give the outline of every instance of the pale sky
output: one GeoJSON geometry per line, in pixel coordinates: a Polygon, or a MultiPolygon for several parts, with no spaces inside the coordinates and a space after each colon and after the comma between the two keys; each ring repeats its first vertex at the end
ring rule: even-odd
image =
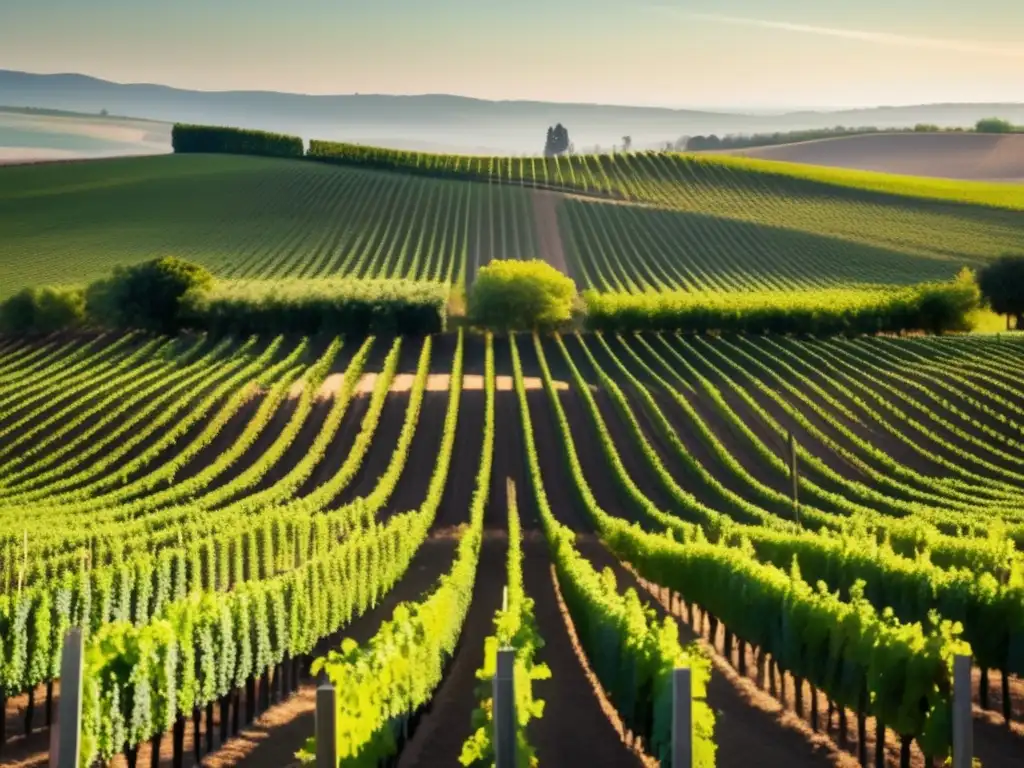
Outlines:
{"type": "Polygon", "coordinates": [[[121,82],[151,82],[204,90],[273,90],[310,93],[453,93],[491,99],[528,99],[705,108],[774,108],[866,106],[947,102],[1024,102],[1024,0],[639,0],[617,3],[606,0],[133,0],[0,0],[0,68],[42,72],[78,72],[121,82]]]}

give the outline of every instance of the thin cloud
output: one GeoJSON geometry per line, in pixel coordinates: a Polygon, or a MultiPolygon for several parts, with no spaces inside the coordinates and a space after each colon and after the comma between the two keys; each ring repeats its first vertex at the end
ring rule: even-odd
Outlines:
{"type": "Polygon", "coordinates": [[[652,6],[674,16],[720,23],[840,38],[890,46],[918,48],[1010,58],[1024,58],[1024,48],[1009,48],[977,41],[935,38],[842,28],[828,27],[763,19],[694,12],[662,6],[652,6]]]}

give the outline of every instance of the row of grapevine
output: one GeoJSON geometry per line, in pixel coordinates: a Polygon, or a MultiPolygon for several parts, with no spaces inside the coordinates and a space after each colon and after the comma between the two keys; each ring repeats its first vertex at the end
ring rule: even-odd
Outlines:
{"type": "MultiPolygon", "coordinates": [[[[398,753],[408,733],[409,719],[426,703],[441,680],[445,663],[455,652],[472,594],[483,533],[483,519],[490,485],[494,440],[494,378],[493,345],[488,341],[485,365],[485,386],[486,396],[483,450],[475,482],[468,527],[462,531],[452,568],[442,577],[438,586],[419,602],[400,604],[365,647],[347,639],[340,648],[314,661],[313,673],[323,673],[342,694],[337,699],[337,752],[342,766],[374,766],[398,753]]],[[[317,745],[314,736],[299,755],[306,763],[315,760],[317,745]]],[[[431,487],[435,510],[444,487],[431,487]]],[[[440,463],[451,460],[451,446],[448,442],[440,463]]],[[[458,399],[452,400],[449,412],[457,419],[458,399]]],[[[433,514],[422,521],[429,527],[433,514]]],[[[427,534],[422,527],[418,539],[427,534]]]]}
{"type": "Polygon", "coordinates": [[[667,764],[671,747],[671,724],[672,670],[682,666],[689,667],[692,673],[694,766],[714,766],[714,714],[705,701],[711,666],[696,647],[684,648],[679,642],[677,625],[669,619],[660,624],[649,608],[644,607],[635,591],[618,592],[613,575],[609,570],[599,574],[575,548],[575,535],[557,521],[548,503],[534,437],[518,349],[514,337],[510,341],[515,382],[525,439],[529,475],[561,589],[584,650],[600,681],[626,726],[642,738],[645,749],[663,764],[667,764]]]}
{"type": "MultiPolygon", "coordinates": [[[[457,286],[472,278],[473,265],[495,258],[528,258],[538,255],[529,191],[497,184],[461,183],[337,168],[285,160],[215,155],[142,158],[109,161],[117,179],[91,184],[95,171],[83,164],[65,165],[60,178],[41,179],[42,194],[19,199],[17,218],[0,214],[5,243],[0,246],[0,268],[6,276],[0,299],[28,285],[83,283],[106,276],[115,265],[173,254],[205,266],[221,279],[251,281],[292,279],[301,283],[327,278],[398,280],[457,286]],[[65,206],[58,237],[39,238],[40,227],[53,220],[55,205],[65,206]]],[[[0,189],[9,174],[29,170],[5,168],[0,173],[0,189]]]]}
{"type": "Polygon", "coordinates": [[[644,531],[606,513],[596,503],[580,467],[569,422],[559,400],[539,340],[535,340],[545,386],[555,414],[562,445],[584,507],[608,547],[623,560],[632,564],[644,578],[674,590],[721,622],[741,642],[770,655],[783,670],[825,692],[830,699],[863,715],[869,714],[897,732],[907,744],[916,739],[927,756],[947,755],[951,747],[952,665],[955,654],[970,653],[970,647],[957,637],[957,627],[945,621],[930,630],[917,623],[901,623],[886,619],[863,597],[862,586],[853,589],[847,600],[804,581],[796,570],[792,574],[752,559],[742,549],[694,541],[681,544],[668,535],[644,531]]]}
{"type": "Polygon", "coordinates": [[[515,655],[513,678],[515,695],[517,764],[531,766],[537,761],[527,730],[530,722],[543,716],[545,702],[534,697],[533,681],[551,678],[550,668],[538,659],[545,643],[537,627],[533,612],[533,600],[526,594],[523,584],[523,547],[521,523],[518,509],[516,485],[508,477],[506,496],[508,500],[508,532],[507,581],[503,604],[494,617],[494,634],[484,640],[484,665],[477,671],[479,703],[472,716],[473,732],[463,745],[460,762],[464,766],[491,766],[495,761],[493,679],[497,671],[498,650],[511,649],[515,655]]]}
{"type": "MultiPolygon", "coordinates": [[[[760,519],[756,525],[731,525],[720,519],[710,518],[704,524],[707,537],[751,553],[760,561],[785,569],[795,562],[799,563],[801,577],[811,584],[822,582],[844,595],[853,595],[858,589],[877,610],[891,609],[900,620],[929,626],[936,610],[941,618],[959,622],[981,668],[999,669],[1005,674],[1023,674],[1019,648],[1024,648],[1024,589],[1018,584],[1000,584],[992,575],[964,569],[945,570],[924,559],[913,560],[896,555],[887,543],[875,547],[858,538],[800,534],[771,525],[771,519],[760,519]]],[[[575,377],[590,414],[602,436],[608,432],[571,357],[559,339],[560,346],[575,377]]],[[[661,462],[639,429],[633,433],[645,458],[654,466],[661,462]]],[[[617,472],[625,474],[614,453],[617,447],[605,442],[610,462],[617,472]]],[[[616,384],[602,375],[602,384],[612,392],[616,384]]],[[[661,482],[671,482],[671,476],[662,467],[661,482]]]]}

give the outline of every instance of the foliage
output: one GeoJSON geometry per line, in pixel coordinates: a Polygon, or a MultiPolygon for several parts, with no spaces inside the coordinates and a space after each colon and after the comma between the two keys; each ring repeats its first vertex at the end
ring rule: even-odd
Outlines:
{"type": "Polygon", "coordinates": [[[560,122],[554,126],[547,129],[544,151],[545,157],[550,157],[562,155],[569,151],[571,146],[568,131],[560,122]]]}
{"type": "Polygon", "coordinates": [[[34,332],[44,333],[79,327],[84,323],[86,315],[84,290],[71,288],[44,286],[37,288],[26,288],[0,303],[0,331],[17,333],[34,332]]]}
{"type": "Polygon", "coordinates": [[[1016,318],[1016,326],[1018,330],[1024,330],[1024,255],[1006,255],[984,267],[978,272],[978,284],[984,298],[992,310],[1000,314],[1011,315],[1016,318]]]}
{"type": "Polygon", "coordinates": [[[1013,124],[1006,120],[1000,118],[993,117],[981,119],[976,123],[975,130],[980,133],[992,133],[1001,134],[1018,132],[1018,130],[1013,124]]]}
{"type": "Polygon", "coordinates": [[[303,140],[299,137],[254,130],[212,126],[177,124],[172,128],[172,145],[175,153],[213,153],[259,155],[263,156],[301,158],[304,152],[303,140]]]}
{"type": "Polygon", "coordinates": [[[978,306],[978,291],[971,280],[959,279],[952,283],[923,285],[902,289],[871,290],[837,289],[825,291],[753,291],[740,293],[678,292],[627,294],[584,292],[588,326],[596,331],[677,330],[704,332],[787,333],[807,333],[819,335],[892,332],[919,330],[934,332],[970,330],[969,314],[978,306]]]}
{"type": "Polygon", "coordinates": [[[175,257],[165,257],[126,267],[115,267],[112,277],[91,283],[86,290],[86,303],[89,315],[103,326],[118,328],[136,328],[171,333],[180,328],[204,291],[212,285],[212,275],[203,267],[175,257]]]}
{"type": "Polygon", "coordinates": [[[469,319],[476,325],[500,331],[550,329],[571,321],[576,290],[573,281],[545,262],[539,260],[523,261],[504,260],[491,262],[479,270],[473,283],[469,299],[469,319]]]}
{"type": "MultiPolygon", "coordinates": [[[[952,705],[952,670],[954,655],[971,653],[970,646],[958,639],[963,627],[935,616],[927,628],[918,623],[896,623],[887,612],[878,614],[863,596],[863,586],[857,583],[846,602],[820,584],[815,588],[804,581],[795,565],[791,573],[752,560],[748,551],[693,539],[680,544],[672,532],[650,533],[604,511],[597,504],[582,472],[568,420],[557,394],[539,341],[535,339],[545,387],[559,428],[563,452],[583,505],[602,539],[617,557],[633,565],[645,579],[676,591],[724,624],[735,636],[772,655],[781,668],[821,689],[833,700],[849,708],[865,708],[899,733],[917,739],[927,755],[948,755],[950,748],[952,705]]],[[[524,425],[529,440],[532,432],[524,425]]]]}
{"type": "MultiPolygon", "coordinates": [[[[563,596],[586,656],[627,728],[642,738],[646,750],[664,766],[670,761],[672,697],[672,671],[679,666],[691,668],[694,766],[711,768],[715,765],[714,712],[706,702],[706,692],[711,673],[710,662],[696,643],[684,647],[679,641],[677,624],[668,616],[660,623],[650,607],[643,605],[632,587],[621,595],[609,568],[599,573],[575,547],[576,534],[556,520],[547,498],[530,416],[520,358],[514,336],[510,340],[516,393],[519,400],[529,475],[563,596]]],[[[577,464],[572,467],[577,492],[589,494],[577,464]]],[[[549,375],[545,368],[545,387],[551,396],[549,375]]]]}
{"type": "Polygon", "coordinates": [[[507,559],[508,578],[504,605],[494,616],[495,633],[484,640],[484,666],[477,670],[477,695],[479,703],[472,716],[473,732],[463,745],[460,762],[464,766],[489,766],[494,764],[493,723],[493,680],[497,670],[497,654],[500,649],[512,649],[515,653],[514,676],[515,705],[517,720],[517,765],[521,768],[529,768],[539,763],[529,741],[527,727],[531,721],[543,716],[544,701],[533,696],[533,681],[551,678],[549,666],[537,661],[537,654],[544,646],[533,613],[533,600],[524,592],[522,534],[516,498],[516,487],[510,477],[506,482],[508,505],[509,545],[507,559]]]}
{"type": "MultiPolygon", "coordinates": [[[[441,680],[444,665],[454,652],[471,599],[483,533],[483,518],[489,492],[494,447],[494,366],[492,345],[488,342],[485,364],[486,394],[483,452],[480,459],[470,511],[470,525],[462,531],[452,567],[422,601],[401,603],[364,647],[349,638],[339,648],[314,661],[313,674],[323,671],[339,691],[337,721],[338,750],[342,767],[374,766],[399,752],[401,735],[409,718],[426,703],[441,680]]],[[[424,508],[433,510],[420,519],[415,544],[424,538],[445,487],[443,482],[431,485],[424,508]]],[[[304,763],[313,763],[316,753],[316,736],[310,738],[298,756],[304,763]]],[[[443,448],[441,464],[450,463],[452,442],[448,441],[443,448]]],[[[451,422],[457,421],[458,401],[455,397],[449,403],[451,422]]]]}
{"type": "Polygon", "coordinates": [[[322,333],[363,335],[391,333],[421,335],[443,332],[446,326],[448,291],[443,285],[399,280],[347,280],[339,279],[307,280],[287,279],[274,281],[217,281],[210,292],[190,312],[187,323],[191,327],[219,333],[228,332],[239,334],[292,332],[307,335],[322,333]]]}

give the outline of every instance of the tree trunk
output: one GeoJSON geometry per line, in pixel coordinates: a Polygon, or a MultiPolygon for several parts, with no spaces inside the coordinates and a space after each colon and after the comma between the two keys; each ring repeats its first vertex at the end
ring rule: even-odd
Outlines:
{"type": "Polygon", "coordinates": [[[268,666],[263,675],[260,685],[261,691],[260,704],[261,710],[265,711],[270,708],[271,696],[271,684],[272,680],[271,675],[271,667],[268,666]]]}
{"type": "Polygon", "coordinates": [[[32,733],[34,714],[35,692],[35,687],[31,686],[28,691],[28,695],[27,706],[25,712],[25,735],[28,736],[32,733]]]}
{"type": "Polygon", "coordinates": [[[908,736],[901,736],[900,764],[900,768],[910,768],[911,764],[911,752],[912,738],[908,736]]]}
{"type": "Polygon", "coordinates": [[[245,721],[246,726],[254,720],[256,707],[256,681],[254,677],[250,677],[246,680],[245,687],[245,721]]]}
{"type": "Polygon", "coordinates": [[[988,669],[984,667],[980,667],[979,694],[979,704],[982,709],[987,710],[989,707],[989,688],[988,669]]]}
{"type": "Polygon", "coordinates": [[[1016,330],[1020,331],[1024,331],[1024,313],[1018,313],[1016,316],[1016,330]]]}
{"type": "Polygon", "coordinates": [[[727,662],[735,668],[736,664],[733,658],[733,636],[731,631],[726,627],[723,634],[723,651],[727,662]]]}
{"type": "Polygon", "coordinates": [[[1012,717],[1012,702],[1010,694],[1009,677],[1008,673],[1004,670],[1001,671],[1002,691],[1002,703],[1003,713],[1006,725],[1009,727],[1012,717]]]}
{"type": "Polygon", "coordinates": [[[285,672],[287,665],[287,660],[282,660],[277,666],[275,670],[275,680],[278,684],[278,689],[277,694],[279,702],[283,702],[288,696],[287,683],[285,672]]]}
{"type": "Polygon", "coordinates": [[[785,709],[787,705],[787,683],[786,672],[779,667],[780,689],[780,700],[783,707],[785,709]]]}
{"type": "Polygon", "coordinates": [[[172,741],[172,762],[173,768],[183,768],[184,746],[184,738],[187,719],[184,715],[180,715],[175,721],[173,728],[172,741]]]}
{"type": "Polygon", "coordinates": [[[240,731],[242,695],[242,688],[240,687],[235,689],[233,696],[232,718],[231,729],[233,735],[237,735],[240,731]]]}
{"type": "Polygon", "coordinates": [[[839,743],[841,747],[846,747],[848,743],[847,722],[847,715],[845,707],[839,705],[838,709],[839,737],[839,743]]]}
{"type": "Polygon", "coordinates": [[[227,741],[229,731],[230,699],[231,693],[221,696],[220,703],[220,742],[222,745],[227,741]]]}
{"type": "Polygon", "coordinates": [[[160,754],[163,735],[162,733],[158,733],[151,739],[151,747],[150,768],[159,768],[160,762],[160,754]]]}
{"type": "Polygon", "coordinates": [[[125,752],[124,752],[128,768],[136,768],[137,764],[138,747],[126,747],[125,752]]]}
{"type": "Polygon", "coordinates": [[[778,692],[777,693],[776,674],[776,664],[774,659],[771,659],[768,663],[769,689],[769,693],[773,698],[777,698],[778,692]]]}
{"type": "Polygon", "coordinates": [[[866,721],[866,716],[863,710],[859,710],[857,714],[858,746],[858,757],[861,767],[868,768],[867,736],[866,721]]]}
{"type": "Polygon", "coordinates": [[[795,709],[797,713],[801,718],[805,716],[804,715],[803,679],[800,677],[794,677],[795,705],[795,709]]]}
{"type": "Polygon", "coordinates": [[[886,731],[884,723],[879,719],[876,718],[876,733],[875,758],[876,768],[885,768],[885,743],[886,731]]]}
{"type": "MultiPolygon", "coordinates": [[[[202,732],[201,728],[202,714],[202,707],[196,706],[193,711],[193,752],[194,762],[197,766],[200,763],[202,755],[202,732]]],[[[212,724],[207,727],[212,727],[212,724]]]]}
{"type": "Polygon", "coordinates": [[[867,768],[868,764],[867,745],[866,712],[868,704],[868,695],[865,688],[861,688],[859,693],[857,717],[858,721],[858,754],[860,763],[863,768],[867,768]]]}
{"type": "Polygon", "coordinates": [[[53,726],[53,694],[54,682],[51,678],[46,685],[46,691],[45,714],[47,728],[53,726]]]}
{"type": "Polygon", "coordinates": [[[758,648],[756,652],[756,682],[759,689],[763,690],[765,685],[765,656],[763,648],[758,648]]]}
{"type": "Polygon", "coordinates": [[[811,725],[813,731],[817,732],[819,728],[819,712],[817,692],[814,686],[810,685],[811,707],[811,725]]]}
{"type": "Polygon", "coordinates": [[[747,672],[746,654],[747,650],[747,645],[746,641],[741,639],[738,643],[738,670],[741,676],[746,676],[747,672]]]}
{"type": "Polygon", "coordinates": [[[214,704],[212,700],[206,704],[205,721],[205,744],[206,752],[209,753],[213,751],[214,747],[215,713],[214,704]]]}

